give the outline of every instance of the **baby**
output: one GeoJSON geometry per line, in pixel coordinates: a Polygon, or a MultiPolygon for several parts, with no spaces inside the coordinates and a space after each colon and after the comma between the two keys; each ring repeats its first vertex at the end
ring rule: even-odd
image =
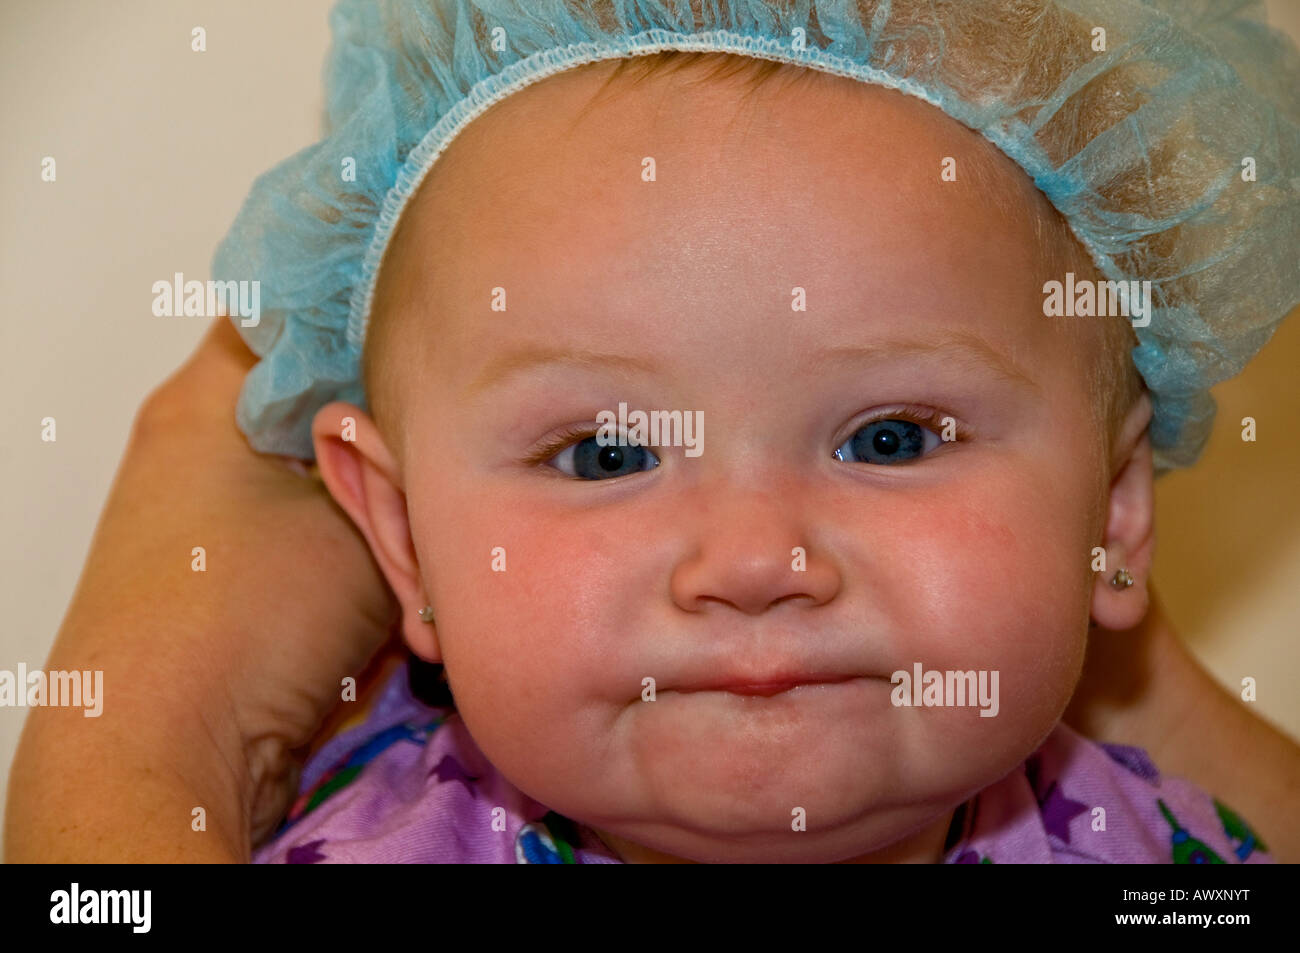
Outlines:
{"type": "Polygon", "coordinates": [[[1018,164],[982,136],[916,95],[816,70],[725,53],[658,53],[568,67],[509,94],[461,128],[418,185],[381,256],[362,328],[364,399],[326,404],[310,429],[321,477],[360,530],[403,608],[402,634],[415,657],[307,764],[300,798],[258,862],[1260,862],[1271,858],[1245,822],[1191,783],[1163,776],[1140,749],[1091,743],[1060,722],[1081,673],[1090,623],[1121,631],[1142,621],[1154,544],[1152,400],[1133,362],[1133,315],[1047,308],[1051,283],[1105,280],[1060,213],[1018,164]],[[419,686],[431,663],[446,671],[441,698],[419,686]]]}

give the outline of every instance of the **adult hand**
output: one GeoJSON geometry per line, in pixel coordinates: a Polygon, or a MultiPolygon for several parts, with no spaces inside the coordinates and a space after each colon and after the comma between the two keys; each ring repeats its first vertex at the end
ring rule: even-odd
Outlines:
{"type": "Polygon", "coordinates": [[[299,749],[308,743],[340,701],[344,677],[365,678],[367,661],[388,641],[398,606],[351,521],[304,466],[253,452],[235,425],[233,409],[246,371],[256,362],[227,317],[218,319],[190,361],[152,393],[139,411],[79,582],[47,663],[47,670],[103,670],[103,711],[99,718],[86,718],[79,708],[32,708],[11,773],[6,826],[8,861],[111,861],[248,860],[250,846],[272,829],[295,793],[299,749]],[[194,832],[194,808],[204,808],[206,831],[194,832]],[[194,569],[194,547],[204,547],[205,572],[194,569]]]}

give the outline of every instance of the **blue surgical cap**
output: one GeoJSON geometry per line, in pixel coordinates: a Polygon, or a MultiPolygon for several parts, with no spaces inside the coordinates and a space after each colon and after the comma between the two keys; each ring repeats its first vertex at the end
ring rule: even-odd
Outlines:
{"type": "Polygon", "coordinates": [[[256,450],[312,459],[311,422],[316,410],[333,399],[368,407],[360,379],[360,359],[380,264],[402,211],[437,158],[462,128],[496,102],[550,75],[591,62],[671,50],[714,51],[791,63],[895,89],[930,103],[991,141],[1020,166],[1063,216],[1106,280],[1151,280],[1149,324],[1137,328],[1132,357],[1153,398],[1151,438],[1158,473],[1196,462],[1216,412],[1209,387],[1241,371],[1300,299],[1300,58],[1294,45],[1265,22],[1261,3],[1213,0],[344,0],[331,13],[333,40],[325,68],[326,136],[259,177],[213,258],[213,279],[260,281],[261,309],[258,324],[232,317],[260,361],[247,375],[237,406],[237,422],[256,450]]]}

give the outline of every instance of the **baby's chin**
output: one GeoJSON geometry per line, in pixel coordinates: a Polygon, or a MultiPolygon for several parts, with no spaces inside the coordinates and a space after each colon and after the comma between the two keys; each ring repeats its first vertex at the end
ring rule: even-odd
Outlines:
{"type": "Polygon", "coordinates": [[[595,828],[676,857],[707,862],[834,862],[889,847],[952,809],[976,791],[1001,777],[1024,756],[1019,739],[996,737],[1004,732],[973,712],[899,710],[889,704],[889,683],[863,680],[762,697],[719,692],[659,693],[657,699],[623,712],[596,781],[583,792],[548,792],[551,806],[595,828]]]}

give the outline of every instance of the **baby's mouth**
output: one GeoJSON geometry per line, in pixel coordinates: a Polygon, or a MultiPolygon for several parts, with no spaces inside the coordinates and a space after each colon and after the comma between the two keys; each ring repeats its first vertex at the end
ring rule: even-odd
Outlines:
{"type": "Polygon", "coordinates": [[[682,694],[710,691],[725,692],[740,695],[768,697],[786,692],[801,686],[840,683],[859,677],[854,675],[826,673],[812,673],[810,674],[794,674],[758,680],[726,677],[688,686],[675,686],[672,690],[682,694]]]}

